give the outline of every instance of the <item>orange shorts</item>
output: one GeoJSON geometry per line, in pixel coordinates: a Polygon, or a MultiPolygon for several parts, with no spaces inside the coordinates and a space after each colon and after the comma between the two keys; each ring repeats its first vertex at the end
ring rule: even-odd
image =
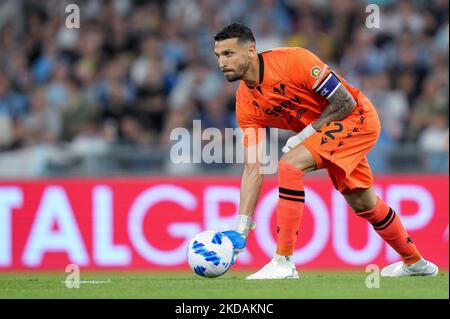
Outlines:
{"type": "Polygon", "coordinates": [[[326,168],[335,187],[339,192],[344,193],[357,188],[367,188],[373,186],[373,179],[371,170],[368,162],[366,156],[375,144],[378,138],[381,128],[380,122],[376,111],[372,104],[367,99],[365,107],[359,105],[356,107],[357,111],[342,121],[329,123],[328,125],[324,125],[321,130],[311,136],[302,143],[310,152],[316,161],[317,169],[326,168]]]}

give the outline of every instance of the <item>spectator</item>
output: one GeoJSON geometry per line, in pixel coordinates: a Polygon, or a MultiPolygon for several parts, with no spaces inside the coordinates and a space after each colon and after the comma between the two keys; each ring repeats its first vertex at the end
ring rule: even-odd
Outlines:
{"type": "Polygon", "coordinates": [[[405,132],[405,137],[406,141],[415,142],[423,129],[429,126],[434,125],[435,115],[441,113],[448,111],[448,97],[441,89],[437,80],[433,77],[428,77],[424,84],[424,90],[413,106],[413,110],[410,114],[409,126],[405,132]]]}
{"type": "MultiPolygon", "coordinates": [[[[328,1],[294,0],[153,0],[77,0],[82,12],[80,29],[66,29],[64,5],[57,0],[40,1],[17,0],[13,10],[3,16],[0,26],[0,145],[1,151],[25,148],[36,144],[65,142],[87,155],[90,145],[100,153],[120,144],[169,150],[171,129],[178,127],[191,128],[193,119],[201,119],[204,127],[236,127],[234,107],[236,83],[227,83],[220,73],[212,50],[214,34],[225,25],[235,21],[249,25],[255,33],[259,52],[277,46],[302,46],[313,51],[354,85],[361,87],[377,107],[384,127],[376,150],[371,155],[380,165],[373,166],[375,171],[389,171],[389,154],[410,144],[426,153],[437,153],[430,139],[448,141],[448,126],[438,117],[448,113],[448,62],[449,42],[448,1],[376,1],[381,9],[380,29],[368,29],[365,25],[367,1],[336,0],[328,1]]],[[[448,159],[448,150],[444,148],[437,152],[448,159]]]]}
{"type": "Polygon", "coordinates": [[[18,92],[12,89],[8,79],[7,80],[0,70],[0,114],[7,116],[11,118],[22,118],[26,114],[27,110],[27,102],[24,96],[18,92]]]}
{"type": "Polygon", "coordinates": [[[58,113],[51,109],[48,105],[48,103],[45,90],[41,88],[37,88],[32,94],[31,99],[31,108],[30,113],[25,116],[22,123],[25,131],[25,138],[27,145],[31,145],[51,143],[57,142],[61,127],[61,120],[58,113]]]}
{"type": "Polygon", "coordinates": [[[420,134],[418,143],[420,150],[424,151],[426,155],[426,162],[428,170],[438,172],[449,171],[449,159],[448,155],[449,149],[449,136],[448,113],[444,111],[439,111],[433,115],[430,125],[425,128],[420,134]]]}

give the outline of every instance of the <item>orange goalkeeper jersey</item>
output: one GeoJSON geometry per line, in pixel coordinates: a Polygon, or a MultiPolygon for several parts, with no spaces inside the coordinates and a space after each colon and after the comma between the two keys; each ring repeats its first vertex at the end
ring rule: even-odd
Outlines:
{"type": "Polygon", "coordinates": [[[255,132],[256,130],[245,130],[249,128],[255,129],[269,127],[285,129],[300,132],[303,128],[317,119],[329,103],[317,90],[332,71],[354,98],[358,104],[348,117],[358,117],[363,106],[366,111],[374,106],[370,103],[363,103],[362,100],[368,101],[357,88],[351,86],[340,76],[311,52],[302,48],[295,47],[291,48],[279,48],[267,51],[259,54],[260,68],[259,86],[252,88],[248,87],[242,80],[236,94],[236,115],[239,126],[244,132],[243,144],[247,146],[254,143],[248,141],[259,142],[263,136],[249,138],[247,132],[255,132]]]}

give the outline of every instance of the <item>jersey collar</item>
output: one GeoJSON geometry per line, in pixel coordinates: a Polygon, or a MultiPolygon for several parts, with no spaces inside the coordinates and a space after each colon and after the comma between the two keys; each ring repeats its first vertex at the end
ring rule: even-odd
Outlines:
{"type": "Polygon", "coordinates": [[[256,87],[250,87],[245,84],[250,91],[254,91],[255,89],[260,92],[261,95],[263,95],[262,88],[261,90],[261,85],[264,79],[264,61],[263,57],[261,53],[258,53],[259,67],[259,81],[256,87]]]}
{"type": "Polygon", "coordinates": [[[264,79],[264,61],[263,57],[261,53],[258,53],[259,65],[259,85],[261,85],[264,79]]]}

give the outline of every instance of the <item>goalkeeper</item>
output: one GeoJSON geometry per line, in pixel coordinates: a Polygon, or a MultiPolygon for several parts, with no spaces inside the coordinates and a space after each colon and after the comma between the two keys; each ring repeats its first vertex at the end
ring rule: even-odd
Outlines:
{"type": "Polygon", "coordinates": [[[236,229],[224,232],[233,242],[238,253],[244,249],[249,231],[255,226],[252,219],[263,179],[258,159],[252,163],[250,154],[259,154],[259,148],[264,137],[259,128],[271,127],[291,130],[297,133],[287,141],[278,165],[279,197],[277,208],[277,248],[274,258],[258,272],[247,277],[247,279],[281,279],[298,278],[298,273],[292,259],[298,232],[303,213],[305,197],[303,178],[306,173],[323,168],[327,169],[332,182],[356,214],[371,223],[375,231],[401,256],[402,260],[386,267],[381,272],[381,276],[409,276],[413,275],[432,276],[438,274],[438,267],[422,257],[417,247],[408,234],[396,212],[375,193],[373,186],[373,177],[366,156],[377,141],[381,128],[376,109],[363,93],[348,83],[310,51],[302,48],[278,48],[257,54],[255,40],[251,30],[242,24],[230,24],[215,36],[215,53],[221,70],[228,81],[242,80],[236,94],[236,115],[239,126],[244,131],[245,163],[241,183],[240,210],[236,229]]]}

